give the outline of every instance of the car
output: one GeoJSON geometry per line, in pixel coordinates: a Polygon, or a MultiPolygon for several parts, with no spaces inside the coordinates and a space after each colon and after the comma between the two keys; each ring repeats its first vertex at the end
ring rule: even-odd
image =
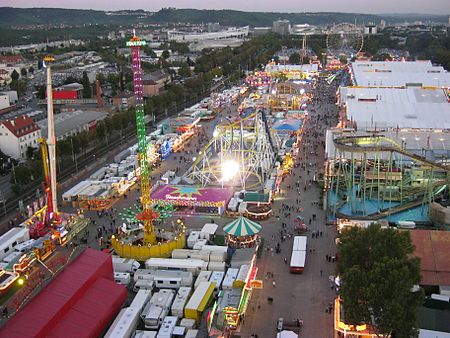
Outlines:
{"type": "Polygon", "coordinates": [[[277,322],[277,331],[280,332],[283,330],[283,320],[285,320],[281,317],[280,317],[277,322]]]}

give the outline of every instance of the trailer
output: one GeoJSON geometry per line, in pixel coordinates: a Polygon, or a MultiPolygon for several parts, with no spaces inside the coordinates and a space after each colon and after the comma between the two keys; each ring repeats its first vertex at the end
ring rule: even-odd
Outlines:
{"type": "Polygon", "coordinates": [[[127,307],[129,308],[122,309],[107,332],[105,336],[107,338],[130,338],[137,327],[139,319],[140,309],[137,307],[127,307]]]}
{"type": "Polygon", "coordinates": [[[172,251],[172,258],[177,259],[191,259],[189,258],[196,259],[200,259],[206,262],[210,261],[210,253],[208,252],[203,251],[199,250],[181,249],[176,249],[172,251]]]}
{"type": "Polygon", "coordinates": [[[182,319],[184,312],[184,308],[187,302],[192,291],[192,287],[180,287],[175,298],[173,303],[171,307],[171,313],[173,316],[177,316],[182,319]]]}
{"type": "Polygon", "coordinates": [[[138,330],[136,330],[134,334],[133,338],[157,338],[157,331],[138,330]]]}
{"type": "Polygon", "coordinates": [[[231,289],[233,288],[233,284],[236,279],[239,272],[239,269],[235,268],[229,268],[227,271],[227,272],[222,283],[222,289],[227,290],[231,289]]]}
{"type": "Polygon", "coordinates": [[[154,276],[154,280],[156,288],[173,288],[177,289],[181,287],[188,287],[192,286],[193,282],[193,275],[191,272],[185,271],[158,270],[156,269],[154,276]]]}
{"type": "Polygon", "coordinates": [[[200,238],[203,239],[212,240],[218,228],[218,225],[214,223],[206,223],[203,227],[200,232],[200,238]]]}
{"type": "Polygon", "coordinates": [[[157,338],[172,338],[172,335],[177,323],[178,317],[174,316],[166,316],[163,321],[157,335],[157,338]]]}
{"type": "Polygon", "coordinates": [[[141,314],[141,317],[144,322],[145,328],[150,329],[158,329],[162,322],[165,316],[168,315],[175,293],[173,290],[163,289],[153,295],[151,299],[147,304],[141,314]]]}
{"type": "MultiPolygon", "coordinates": [[[[225,262],[226,260],[227,254],[224,252],[215,251],[211,251],[210,253],[209,251],[209,261],[212,262],[225,262]]],[[[202,251],[203,253],[203,250],[202,251]]]]}
{"type": "Polygon", "coordinates": [[[200,283],[201,282],[205,282],[209,281],[210,277],[211,277],[212,271],[201,271],[196,280],[194,284],[194,287],[197,288],[200,283]]]}
{"type": "Polygon", "coordinates": [[[156,270],[176,270],[187,271],[191,272],[196,277],[202,270],[207,270],[208,263],[203,261],[199,259],[181,259],[159,258],[149,258],[145,263],[146,268],[156,270]]]}
{"type": "Polygon", "coordinates": [[[119,284],[127,286],[131,281],[131,277],[129,273],[118,272],[114,272],[114,279],[117,284],[119,284]]]}
{"type": "Polygon", "coordinates": [[[212,261],[208,263],[208,271],[220,271],[224,272],[225,270],[226,265],[225,262],[216,262],[212,261]]]}
{"type": "Polygon", "coordinates": [[[195,320],[188,318],[182,318],[179,325],[186,328],[186,330],[193,329],[195,326],[195,320]]]}
{"type": "Polygon", "coordinates": [[[217,291],[221,289],[222,282],[224,277],[225,273],[221,271],[213,271],[211,276],[209,280],[209,282],[211,282],[215,284],[215,291],[217,291]]]}
{"type": "Polygon", "coordinates": [[[186,333],[184,337],[185,338],[199,338],[199,330],[193,329],[189,329],[186,333]]]}
{"type": "Polygon", "coordinates": [[[204,245],[201,250],[203,251],[216,252],[222,252],[226,254],[227,254],[228,250],[228,248],[227,246],[209,245],[204,245]]]}
{"type": "Polygon", "coordinates": [[[2,260],[13,251],[18,244],[29,240],[30,236],[29,229],[24,227],[14,227],[0,237],[0,260],[2,260]]]}
{"type": "Polygon", "coordinates": [[[139,280],[136,282],[135,283],[133,287],[133,292],[137,292],[140,290],[149,290],[149,291],[153,290],[153,289],[155,285],[154,281],[149,279],[144,279],[146,280],[139,280]]]}
{"type": "Polygon", "coordinates": [[[187,242],[187,247],[191,249],[193,248],[195,244],[200,238],[200,231],[191,231],[191,232],[188,237],[187,242]]]}
{"type": "Polygon", "coordinates": [[[141,280],[153,280],[154,270],[148,269],[138,269],[134,274],[133,278],[135,283],[141,280]]]}
{"type": "Polygon", "coordinates": [[[116,256],[113,256],[112,259],[113,266],[113,270],[116,272],[120,272],[129,273],[132,275],[140,268],[140,263],[133,259],[128,258],[124,258],[116,256]]]}
{"type": "Polygon", "coordinates": [[[132,307],[139,308],[141,312],[145,306],[150,300],[152,296],[152,290],[142,289],[137,292],[137,293],[135,297],[133,298],[132,302],[129,307],[132,307]]]}
{"type": "Polygon", "coordinates": [[[234,282],[233,283],[233,288],[237,288],[242,287],[245,285],[248,273],[249,273],[250,267],[251,266],[244,264],[246,265],[242,265],[234,282]]]}
{"type": "Polygon", "coordinates": [[[213,297],[214,293],[214,283],[208,282],[201,282],[195,290],[184,310],[185,317],[193,319],[199,324],[202,314],[205,309],[209,304],[213,297]]]}

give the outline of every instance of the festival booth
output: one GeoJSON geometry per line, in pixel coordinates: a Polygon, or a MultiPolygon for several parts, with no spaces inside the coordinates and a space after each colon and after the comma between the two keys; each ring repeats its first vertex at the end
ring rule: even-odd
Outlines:
{"type": "Polygon", "coordinates": [[[254,220],[262,220],[267,219],[271,216],[272,212],[271,202],[272,198],[271,192],[267,193],[245,192],[243,198],[243,205],[245,205],[245,209],[243,214],[247,217],[254,220]]]}
{"type": "Polygon", "coordinates": [[[188,215],[196,215],[200,214],[205,215],[221,215],[224,211],[229,201],[233,194],[233,190],[229,188],[206,188],[187,186],[183,186],[163,185],[156,189],[151,195],[151,197],[153,204],[162,205],[172,205],[175,210],[175,214],[188,215]]]}
{"type": "Polygon", "coordinates": [[[258,237],[258,233],[262,230],[262,226],[260,224],[241,216],[240,217],[224,226],[223,230],[227,235],[227,242],[229,246],[236,248],[243,248],[254,247],[257,243],[258,237]]]}

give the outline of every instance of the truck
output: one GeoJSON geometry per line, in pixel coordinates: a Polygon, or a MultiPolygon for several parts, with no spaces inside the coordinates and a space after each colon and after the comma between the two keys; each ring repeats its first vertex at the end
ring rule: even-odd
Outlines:
{"type": "Polygon", "coordinates": [[[141,317],[144,322],[146,329],[158,329],[162,322],[164,317],[168,315],[173,299],[175,295],[175,291],[167,289],[162,289],[153,295],[151,299],[147,304],[141,314],[141,317]]]}
{"type": "Polygon", "coordinates": [[[113,268],[114,272],[119,272],[128,273],[132,275],[140,268],[140,263],[133,259],[129,259],[116,256],[112,257],[113,268]]]}
{"type": "Polygon", "coordinates": [[[184,311],[185,317],[193,319],[198,323],[199,323],[203,312],[207,306],[208,306],[212,299],[214,294],[214,290],[215,284],[211,282],[201,282],[195,290],[189,301],[186,306],[184,311]]]}

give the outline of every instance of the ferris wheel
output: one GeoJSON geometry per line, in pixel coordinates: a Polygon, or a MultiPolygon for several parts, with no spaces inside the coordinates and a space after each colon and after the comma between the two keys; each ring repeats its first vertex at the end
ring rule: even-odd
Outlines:
{"type": "Polygon", "coordinates": [[[353,24],[349,23],[342,23],[332,27],[328,34],[326,39],[327,49],[327,53],[335,57],[346,56],[351,58],[361,51],[363,46],[363,34],[360,28],[353,24]]]}

